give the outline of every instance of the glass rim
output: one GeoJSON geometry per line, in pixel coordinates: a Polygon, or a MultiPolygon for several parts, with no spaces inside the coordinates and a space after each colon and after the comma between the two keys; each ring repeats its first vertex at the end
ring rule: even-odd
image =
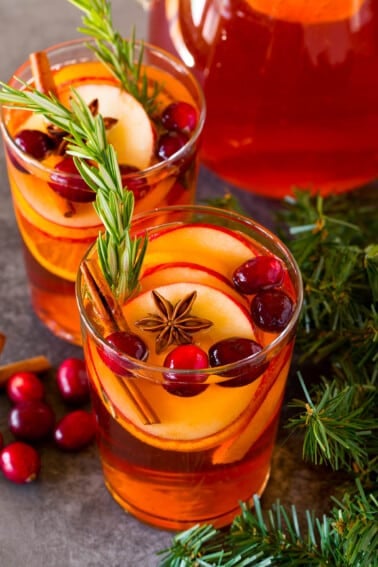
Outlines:
{"type": "MultiPolygon", "coordinates": [[[[277,255],[277,247],[281,253],[279,257],[285,258],[285,264],[291,267],[291,275],[297,295],[293,314],[287,326],[267,345],[259,352],[237,361],[223,365],[195,370],[195,373],[210,377],[215,374],[226,381],[234,378],[226,374],[253,363],[257,367],[269,361],[277,354],[280,349],[285,347],[295,333],[295,329],[301,312],[303,300],[303,291],[302,276],[295,258],[285,244],[270,230],[251,218],[239,213],[211,206],[193,204],[195,205],[169,206],[138,213],[133,219],[132,226],[136,222],[141,221],[150,216],[173,212],[180,213],[189,213],[216,214],[248,226],[255,232],[274,243],[276,250],[272,252],[277,255]]],[[[123,353],[108,343],[95,328],[87,315],[82,299],[82,282],[81,271],[79,267],[75,288],[76,298],[81,320],[95,340],[97,344],[127,363],[131,372],[137,370],[153,374],[165,375],[170,369],[166,367],[151,364],[146,361],[138,360],[123,353]]],[[[179,384],[181,376],[184,384],[186,376],[193,375],[194,369],[174,369],[175,378],[179,384]]],[[[95,241],[89,248],[82,260],[83,263],[97,245],[95,241]]],[[[158,225],[150,227],[150,230],[156,229],[158,225]]],[[[142,377],[154,380],[147,375],[142,377]]]]}
{"type": "MultiPolygon", "coordinates": [[[[197,79],[194,75],[178,58],[167,51],[161,48],[143,40],[135,40],[135,44],[140,48],[147,49],[154,52],[190,78],[198,94],[198,108],[199,112],[198,121],[196,127],[185,145],[167,159],[135,172],[131,172],[123,175],[122,177],[131,179],[142,176],[148,176],[159,172],[164,169],[175,165],[177,161],[183,158],[187,152],[197,144],[203,130],[206,116],[206,105],[205,96],[202,87],[197,79]]],[[[36,172],[40,172],[49,176],[56,173],[52,167],[48,167],[36,159],[26,153],[16,144],[5,123],[4,114],[4,109],[18,110],[7,103],[0,103],[0,128],[2,131],[5,142],[23,163],[32,167],[36,172]]],[[[50,46],[44,50],[48,54],[67,50],[76,46],[87,48],[88,53],[93,55],[92,61],[99,61],[88,46],[88,44],[95,44],[95,39],[88,39],[78,38],[58,43],[50,46]]],[[[8,80],[8,84],[16,81],[20,74],[31,70],[31,65],[27,59],[18,67],[12,77],[8,80]]],[[[59,178],[75,181],[81,180],[80,174],[76,174],[59,171],[59,178]]],[[[29,83],[32,77],[30,72],[30,77],[24,82],[29,83]]],[[[82,57],[80,61],[86,61],[82,57]]],[[[74,62],[70,60],[66,64],[74,62]]]]}

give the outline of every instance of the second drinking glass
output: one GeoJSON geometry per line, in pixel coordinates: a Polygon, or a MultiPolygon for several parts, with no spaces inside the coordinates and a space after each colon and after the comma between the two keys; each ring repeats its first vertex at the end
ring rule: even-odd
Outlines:
{"type": "MultiPolygon", "coordinates": [[[[142,65],[147,75],[147,92],[156,94],[153,107],[144,105],[120,88],[113,74],[100,62],[84,40],[77,40],[50,47],[45,51],[59,101],[69,106],[71,89],[75,88],[93,113],[99,112],[104,116],[108,140],[116,149],[124,185],[134,192],[136,213],[163,206],[187,204],[193,202],[198,169],[197,153],[205,115],[205,107],[201,88],[190,72],[176,59],[151,45],[136,43],[136,57],[142,56],[142,65]]],[[[101,227],[92,202],[95,196],[79,175],[71,157],[65,153],[64,132],[51,125],[40,115],[25,110],[3,107],[2,112],[2,131],[6,154],[9,179],[17,222],[22,238],[26,270],[30,288],[32,305],[37,315],[53,333],[73,343],[81,343],[80,326],[74,291],[77,271],[81,260],[90,243],[94,241],[101,227]]],[[[9,83],[13,88],[22,89],[27,85],[38,86],[32,58],[18,69],[9,83]]]]}

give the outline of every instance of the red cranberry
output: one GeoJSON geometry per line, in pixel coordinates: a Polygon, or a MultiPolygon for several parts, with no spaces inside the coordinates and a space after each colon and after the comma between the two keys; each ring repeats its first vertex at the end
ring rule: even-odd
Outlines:
{"type": "Polygon", "coordinates": [[[192,105],[183,101],[170,103],[161,114],[161,121],[164,127],[168,130],[191,132],[195,129],[198,120],[197,111],[192,105]]]}
{"type": "Polygon", "coordinates": [[[233,276],[233,284],[238,291],[244,294],[253,294],[259,291],[269,289],[280,285],[282,281],[284,272],[282,264],[278,259],[271,256],[258,256],[247,261],[235,270],[233,276]]]}
{"type": "Polygon", "coordinates": [[[49,405],[42,401],[27,401],[14,406],[10,411],[8,419],[8,425],[11,432],[17,438],[29,441],[37,441],[47,437],[53,429],[55,421],[55,416],[53,411],[49,405]]]}
{"type": "Polygon", "coordinates": [[[75,164],[72,156],[65,156],[60,162],[55,165],[55,172],[51,174],[51,182],[49,182],[49,186],[62,197],[74,202],[91,202],[95,200],[96,194],[85,182],[80,176],[75,164]]]}
{"type": "Polygon", "coordinates": [[[52,138],[42,131],[31,129],[24,129],[17,133],[14,139],[15,143],[21,150],[37,160],[43,160],[54,148],[55,144],[52,138]]]}
{"type": "MultiPolygon", "coordinates": [[[[256,354],[262,350],[262,346],[251,339],[239,337],[232,337],[222,340],[212,345],[209,350],[209,361],[211,366],[215,367],[237,362],[256,354]]],[[[253,362],[249,363],[242,363],[239,368],[220,375],[232,378],[218,383],[220,386],[231,387],[240,387],[251,383],[259,377],[268,368],[268,363],[261,363],[257,365],[253,362]]]]}
{"type": "Polygon", "coordinates": [[[285,329],[292,316],[294,308],[293,302],[289,296],[282,291],[278,290],[271,290],[263,291],[255,295],[251,303],[251,312],[253,320],[258,327],[267,332],[277,333],[285,329]]]}
{"type": "Polygon", "coordinates": [[[188,137],[184,133],[178,132],[169,132],[161,135],[158,141],[157,148],[157,157],[162,160],[166,160],[172,156],[182,148],[184,147],[188,140],[188,137]]]}
{"type": "Polygon", "coordinates": [[[18,372],[10,377],[7,382],[6,389],[7,395],[10,400],[16,404],[27,401],[34,401],[43,400],[45,393],[45,389],[43,384],[36,374],[29,372],[18,372]]]}
{"type": "MultiPolygon", "coordinates": [[[[142,338],[136,334],[126,331],[117,331],[107,336],[105,340],[121,354],[143,361],[147,359],[148,355],[148,350],[146,345],[142,338]]],[[[99,349],[99,353],[102,359],[109,368],[116,374],[128,374],[130,367],[128,363],[115,353],[109,350],[99,349]]]]}
{"type": "Polygon", "coordinates": [[[89,401],[89,382],[85,362],[80,359],[72,357],[65,360],[58,366],[56,378],[59,391],[64,401],[74,404],[81,404],[89,401]]]}
{"type": "Polygon", "coordinates": [[[123,186],[126,186],[128,190],[132,191],[134,195],[135,200],[139,199],[144,198],[149,191],[150,187],[147,182],[146,178],[140,175],[132,175],[142,171],[135,167],[124,164],[120,164],[120,171],[121,173],[123,186]]]}
{"type": "Polygon", "coordinates": [[[58,423],[54,431],[54,439],[58,447],[61,449],[69,451],[76,451],[82,449],[91,443],[94,439],[96,427],[95,419],[93,414],[83,410],[76,410],[65,415],[58,423]]]}
{"type": "MultiPolygon", "coordinates": [[[[207,353],[197,346],[191,344],[176,346],[166,357],[164,361],[164,366],[173,369],[203,369],[209,366],[207,353]]],[[[205,390],[209,384],[201,384],[207,379],[207,375],[199,373],[188,374],[183,377],[179,376],[173,372],[163,374],[166,381],[164,387],[169,393],[183,397],[191,397],[197,395],[205,390]]]]}
{"type": "Polygon", "coordinates": [[[40,470],[40,458],[36,450],[31,446],[25,443],[17,441],[7,445],[0,453],[0,468],[4,476],[9,480],[16,483],[27,483],[36,479],[40,470]]]}

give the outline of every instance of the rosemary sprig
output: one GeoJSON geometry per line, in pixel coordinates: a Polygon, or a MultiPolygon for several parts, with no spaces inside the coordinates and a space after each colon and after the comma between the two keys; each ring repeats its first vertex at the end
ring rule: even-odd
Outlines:
{"type": "Polygon", "coordinates": [[[67,0],[84,13],[82,20],[83,26],[78,28],[78,31],[94,39],[94,43],[87,43],[88,46],[120,82],[121,86],[143,105],[147,113],[153,114],[156,107],[156,97],[160,90],[158,83],[149,81],[142,64],[143,56],[143,44],[140,44],[139,55],[135,39],[135,29],[133,31],[130,39],[124,39],[119,32],[115,30],[113,22],[110,2],[106,0],[67,0]],[[152,93],[148,87],[152,84],[152,93]]]}
{"type": "Polygon", "coordinates": [[[139,274],[148,241],[144,238],[130,238],[130,227],[134,206],[134,197],[132,192],[123,187],[115,150],[107,141],[103,117],[99,114],[93,116],[86,104],[76,91],[72,91],[71,109],[66,108],[53,94],[45,95],[34,89],[18,90],[0,81],[0,103],[14,106],[41,114],[50,122],[67,132],[67,153],[72,154],[79,172],[88,185],[96,192],[95,209],[106,230],[98,235],[97,244],[101,268],[117,300],[121,303],[134,291],[138,284],[139,274]]]}

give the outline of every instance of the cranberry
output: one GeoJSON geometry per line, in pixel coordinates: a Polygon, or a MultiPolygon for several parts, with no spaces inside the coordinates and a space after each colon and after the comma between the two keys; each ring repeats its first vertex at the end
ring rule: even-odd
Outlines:
{"type": "Polygon", "coordinates": [[[34,401],[43,400],[45,393],[45,389],[43,384],[36,374],[29,372],[18,372],[10,377],[7,382],[6,389],[7,395],[10,400],[16,404],[27,401],[34,401]]]}
{"type": "MultiPolygon", "coordinates": [[[[203,369],[209,366],[207,353],[197,346],[190,344],[176,346],[166,357],[164,361],[164,366],[173,369],[203,369]]],[[[182,378],[173,372],[163,374],[166,380],[164,387],[169,393],[183,397],[191,397],[203,392],[208,386],[208,384],[202,384],[207,378],[206,374],[196,373],[184,375],[182,378]],[[182,382],[178,382],[181,378],[182,382]]]]}
{"type": "Polygon", "coordinates": [[[59,391],[64,401],[74,404],[81,404],[87,402],[89,399],[89,382],[85,362],[80,359],[72,357],[65,360],[58,366],[56,378],[59,391]]]}
{"type": "Polygon", "coordinates": [[[278,259],[271,256],[258,256],[245,262],[235,270],[232,278],[235,288],[240,292],[244,294],[253,294],[259,291],[272,288],[281,284],[284,272],[282,264],[278,259]]]}
{"type": "Polygon", "coordinates": [[[55,165],[55,173],[50,174],[52,182],[49,182],[49,186],[62,197],[74,202],[91,202],[95,200],[96,194],[85,182],[80,176],[75,164],[72,156],[65,156],[62,160],[55,165]],[[69,178],[66,176],[72,176],[69,178]]]}
{"type": "Polygon", "coordinates": [[[188,137],[184,133],[176,132],[168,132],[161,135],[158,141],[157,146],[157,157],[161,159],[161,160],[165,160],[169,158],[177,152],[184,147],[188,140],[188,137]]]}
{"type": "Polygon", "coordinates": [[[294,307],[293,302],[289,296],[282,291],[278,290],[263,291],[255,295],[251,303],[251,312],[253,320],[258,327],[267,332],[275,333],[284,330],[292,316],[294,307]]]}
{"type": "Polygon", "coordinates": [[[61,449],[69,451],[74,451],[82,449],[91,443],[95,435],[96,426],[95,419],[93,414],[83,410],[76,410],[65,415],[57,424],[54,431],[54,439],[58,447],[61,449]]]}
{"type": "Polygon", "coordinates": [[[144,198],[149,191],[150,187],[147,182],[146,178],[140,175],[134,175],[141,171],[136,167],[125,164],[120,164],[120,170],[122,178],[123,186],[126,186],[128,190],[132,191],[134,195],[135,200],[139,199],[144,198]]]}
{"type": "MultiPolygon", "coordinates": [[[[105,340],[121,354],[143,361],[147,359],[148,355],[148,350],[146,345],[142,338],[136,334],[126,331],[117,331],[107,336],[105,340]]],[[[100,349],[99,352],[102,359],[109,368],[116,374],[128,374],[130,367],[128,363],[115,353],[108,350],[100,349]]]]}
{"type": "Polygon", "coordinates": [[[161,117],[161,121],[164,127],[168,130],[191,132],[195,129],[198,120],[197,115],[197,110],[190,104],[183,101],[170,103],[163,111],[161,117]]]}
{"type": "Polygon", "coordinates": [[[42,131],[31,129],[24,129],[17,133],[14,139],[17,146],[24,152],[39,161],[44,159],[49,152],[54,149],[55,144],[52,138],[42,131]]]}
{"type": "Polygon", "coordinates": [[[48,404],[42,401],[27,401],[14,406],[9,413],[8,421],[8,425],[11,432],[17,438],[29,441],[37,441],[47,437],[54,427],[55,419],[54,412],[48,404]]]}
{"type": "Polygon", "coordinates": [[[16,483],[27,483],[36,479],[40,470],[40,458],[36,450],[31,446],[25,443],[17,441],[7,445],[0,453],[0,468],[4,476],[9,480],[16,483]]]}
{"type": "MultiPolygon", "coordinates": [[[[209,350],[209,362],[212,367],[221,366],[239,361],[256,354],[262,350],[262,346],[251,339],[239,337],[232,337],[222,340],[212,345],[209,350]]],[[[246,362],[239,366],[239,368],[220,375],[232,378],[225,381],[219,382],[219,386],[232,387],[240,387],[251,383],[259,377],[268,368],[268,363],[261,363],[257,365],[253,362],[248,363],[246,362]]]]}

